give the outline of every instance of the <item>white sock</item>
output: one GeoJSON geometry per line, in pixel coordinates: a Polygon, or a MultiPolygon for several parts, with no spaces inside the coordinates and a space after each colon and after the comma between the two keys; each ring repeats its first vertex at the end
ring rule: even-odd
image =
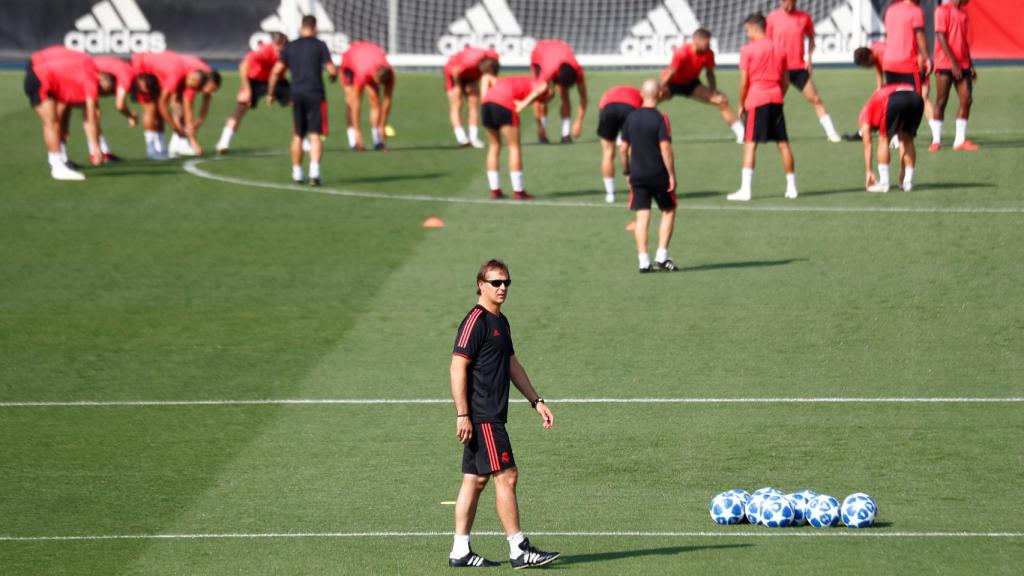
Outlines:
{"type": "Polygon", "coordinates": [[[734,133],[738,140],[743,139],[745,131],[744,125],[738,120],[731,124],[730,128],[734,133]]]}
{"type": "Polygon", "coordinates": [[[547,125],[547,120],[546,116],[540,118],[540,122],[542,127],[546,129],[547,125]]]}
{"type": "Polygon", "coordinates": [[[515,171],[510,173],[510,178],[512,185],[513,192],[523,192],[523,171],[515,171]]]}
{"type": "Polygon", "coordinates": [[[904,188],[908,187],[912,185],[914,172],[914,168],[910,167],[906,167],[905,172],[904,179],[902,184],[904,188]]]}
{"type": "Polygon", "coordinates": [[[319,162],[310,161],[309,166],[309,172],[310,178],[320,178],[320,166],[319,162]]]}
{"type": "Polygon", "coordinates": [[[562,137],[569,137],[571,132],[571,123],[570,118],[561,118],[561,133],[562,137]]]}
{"type": "Polygon", "coordinates": [[[932,134],[932,144],[941,144],[941,136],[943,125],[943,121],[939,120],[930,120],[929,124],[932,134]]]}
{"type": "Polygon", "coordinates": [[[88,152],[90,156],[94,154],[95,154],[96,150],[92,143],[87,139],[86,140],[88,152]]]}
{"type": "Polygon", "coordinates": [[[100,135],[99,138],[100,151],[104,154],[110,154],[111,152],[107,142],[104,135],[100,135]]]}
{"type": "Polygon", "coordinates": [[[66,145],[63,143],[60,144],[60,149],[59,153],[61,158],[63,162],[67,162],[68,158],[66,150],[66,145]]]}
{"type": "Polygon", "coordinates": [[[955,137],[954,146],[958,146],[962,144],[966,139],[966,133],[968,121],[967,119],[958,118],[955,122],[955,127],[956,133],[955,137]]]}
{"type": "Polygon", "coordinates": [[[519,532],[514,535],[507,538],[510,548],[510,558],[513,559],[519,558],[524,552],[520,549],[520,544],[526,539],[522,532],[519,532]]]}
{"type": "Polygon", "coordinates": [[[667,248],[658,248],[656,252],[655,260],[660,263],[664,263],[669,257],[667,248]]]}
{"type": "Polygon", "coordinates": [[[144,131],[144,141],[145,143],[147,156],[153,156],[158,153],[156,149],[157,145],[157,132],[153,131],[144,131]]]}
{"type": "Polygon", "coordinates": [[[48,152],[47,156],[49,164],[53,169],[64,167],[65,165],[62,159],[60,152],[48,152]]]}
{"type": "Polygon", "coordinates": [[[881,164],[878,166],[879,178],[879,184],[885,186],[889,186],[890,182],[890,165],[881,164]]]}
{"type": "Polygon", "coordinates": [[[293,180],[303,180],[303,171],[301,165],[292,165],[292,174],[293,180]]]}
{"type": "Polygon", "coordinates": [[[162,132],[157,132],[156,149],[157,154],[166,154],[168,149],[167,144],[166,135],[162,132]]]}
{"type": "Polygon", "coordinates": [[[459,126],[454,129],[454,134],[456,139],[459,144],[466,144],[469,140],[463,127],[459,126]]]}
{"type": "Polygon", "coordinates": [[[466,555],[470,553],[470,535],[463,535],[455,534],[453,545],[450,555],[450,559],[457,559],[465,557],[466,555]]]}
{"type": "Polygon", "coordinates": [[[500,184],[499,171],[487,171],[487,176],[488,184],[491,190],[496,190],[500,189],[500,184]]]}
{"type": "Polygon", "coordinates": [[[347,128],[347,136],[350,149],[356,146],[357,130],[354,128],[347,128]]]}
{"type": "Polygon", "coordinates": [[[477,141],[479,138],[479,129],[477,125],[469,125],[469,139],[472,141],[477,141]]]}
{"type": "Polygon", "coordinates": [[[795,173],[787,173],[786,175],[787,189],[796,189],[796,178],[795,173]]]}
{"type": "Polygon", "coordinates": [[[741,171],[741,186],[740,190],[745,191],[749,193],[751,189],[752,177],[755,170],[751,169],[743,168],[741,171]]]}
{"type": "Polygon", "coordinates": [[[373,127],[375,128],[371,128],[371,133],[373,141],[375,146],[379,145],[381,142],[381,134],[379,128],[373,127]]]}
{"type": "Polygon", "coordinates": [[[614,177],[604,177],[603,181],[606,192],[606,194],[610,195],[614,194],[615,190],[615,182],[614,177]]]}
{"type": "Polygon", "coordinates": [[[226,148],[230,146],[230,142],[232,138],[234,131],[231,127],[225,126],[222,132],[219,143],[218,142],[218,147],[226,148]]]}
{"type": "Polygon", "coordinates": [[[645,253],[638,253],[639,268],[645,268],[650,267],[651,263],[650,261],[649,254],[645,252],[645,253]]]}
{"type": "Polygon", "coordinates": [[[820,123],[826,132],[827,136],[830,138],[837,136],[836,132],[831,119],[830,115],[826,114],[819,118],[820,123]]]}

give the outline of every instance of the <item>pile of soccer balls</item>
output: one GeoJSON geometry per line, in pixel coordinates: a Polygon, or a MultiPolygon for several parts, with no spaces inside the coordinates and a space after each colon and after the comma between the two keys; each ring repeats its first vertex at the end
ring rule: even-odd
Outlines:
{"type": "Polygon", "coordinates": [[[818,528],[836,526],[840,521],[849,528],[863,528],[873,525],[877,514],[877,505],[869,495],[862,493],[851,494],[844,499],[841,505],[834,497],[809,490],[786,494],[773,487],[765,487],[755,491],[752,495],[741,489],[735,489],[719,494],[712,499],[709,508],[712,519],[719,524],[738,524],[745,520],[752,524],[774,528],[809,524],[818,528]]]}

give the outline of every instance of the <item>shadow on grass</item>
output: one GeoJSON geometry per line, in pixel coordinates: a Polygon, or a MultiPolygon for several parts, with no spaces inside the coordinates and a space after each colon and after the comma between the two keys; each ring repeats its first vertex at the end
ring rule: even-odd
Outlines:
{"type": "Polygon", "coordinates": [[[413,180],[434,179],[450,175],[445,172],[430,172],[432,173],[408,174],[392,174],[360,177],[343,179],[336,183],[340,184],[363,183],[376,183],[398,181],[413,180]]]}
{"type": "Polygon", "coordinates": [[[709,549],[726,549],[750,547],[754,544],[722,544],[720,545],[678,546],[605,552],[579,555],[563,556],[550,566],[552,567],[567,566],[575,564],[581,564],[597,562],[603,562],[621,559],[636,558],[652,556],[673,556],[685,553],[709,549]]]}
{"type": "Polygon", "coordinates": [[[796,259],[745,261],[705,264],[700,265],[683,267],[681,271],[688,272],[696,272],[718,270],[784,266],[792,263],[808,261],[804,258],[794,258],[796,259]]]}

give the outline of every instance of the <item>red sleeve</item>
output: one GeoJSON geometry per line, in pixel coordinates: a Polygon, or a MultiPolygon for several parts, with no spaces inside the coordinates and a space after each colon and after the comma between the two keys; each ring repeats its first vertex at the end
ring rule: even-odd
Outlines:
{"type": "Polygon", "coordinates": [[[934,16],[934,25],[936,33],[940,32],[944,33],[948,31],[948,12],[940,8],[937,8],[934,16]]]}
{"type": "Polygon", "coordinates": [[[919,29],[923,29],[925,27],[924,23],[923,12],[919,7],[914,11],[914,15],[911,21],[912,27],[915,31],[919,29]]]}
{"type": "Polygon", "coordinates": [[[747,71],[749,76],[749,49],[748,51],[745,46],[740,53],[740,58],[739,69],[747,71]]]}
{"type": "Polygon", "coordinates": [[[671,130],[670,121],[667,115],[663,113],[660,113],[663,119],[663,123],[659,129],[659,142],[671,141],[671,130]]]}
{"type": "Polygon", "coordinates": [[[813,19],[807,14],[805,14],[804,17],[805,22],[804,27],[804,31],[807,36],[813,39],[815,35],[813,19]]]}
{"type": "Polygon", "coordinates": [[[710,70],[710,69],[714,69],[716,65],[715,60],[715,56],[713,51],[709,49],[706,54],[705,67],[710,70]]]}

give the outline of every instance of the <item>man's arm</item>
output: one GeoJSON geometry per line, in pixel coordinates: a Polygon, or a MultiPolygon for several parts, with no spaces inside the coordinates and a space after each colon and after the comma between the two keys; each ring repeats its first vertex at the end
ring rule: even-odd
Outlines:
{"type": "Polygon", "coordinates": [[[100,150],[99,138],[100,132],[98,103],[96,99],[88,98],[85,103],[84,118],[83,126],[90,149],[97,152],[90,155],[90,162],[94,165],[98,165],[103,163],[104,157],[100,150]]]}
{"type": "Polygon", "coordinates": [[[472,439],[473,429],[469,411],[467,373],[470,361],[467,357],[457,354],[453,354],[450,369],[451,394],[456,408],[456,435],[461,443],[466,444],[472,439]]]}
{"type": "Polygon", "coordinates": [[[572,127],[572,132],[573,138],[577,139],[582,135],[583,121],[588,103],[588,98],[585,78],[581,77],[577,84],[579,95],[579,102],[576,120],[575,121],[572,127]]]}
{"type": "Polygon", "coordinates": [[[623,166],[622,170],[624,176],[629,177],[631,170],[630,161],[631,145],[628,141],[622,140],[620,147],[620,152],[622,156],[622,160],[623,166]]]}
{"type": "Polygon", "coordinates": [[[168,125],[176,132],[180,134],[184,131],[177,119],[171,112],[170,107],[170,102],[175,93],[166,90],[162,90],[158,100],[158,111],[168,125]]]}
{"type": "Polygon", "coordinates": [[[659,77],[659,84],[661,88],[659,95],[659,101],[666,100],[670,95],[670,90],[668,86],[669,80],[674,76],[678,69],[678,67],[673,67],[670,63],[661,73],[659,77]]]}
{"type": "Polygon", "coordinates": [[[668,191],[671,192],[675,190],[676,186],[676,179],[674,165],[674,154],[670,140],[664,140],[660,142],[660,148],[662,159],[669,176],[669,186],[668,191]]]}
{"type": "Polygon", "coordinates": [[[338,76],[339,72],[337,68],[332,61],[327,61],[324,66],[327,71],[330,83],[333,83],[337,81],[338,76]]]}
{"type": "Polygon", "coordinates": [[[380,124],[378,128],[383,132],[386,128],[388,121],[393,98],[394,83],[384,86],[381,107],[380,124]]]}
{"type": "MultiPolygon", "coordinates": [[[[184,118],[184,131],[194,152],[200,156],[202,153],[202,148],[197,139],[197,133],[198,125],[196,121],[195,109],[195,94],[190,98],[183,98],[184,118]]],[[[203,107],[208,107],[208,102],[203,107]]]]}
{"type": "Polygon", "coordinates": [[[249,59],[244,57],[239,66],[240,89],[237,98],[237,102],[243,103],[241,102],[247,103],[251,101],[251,85],[248,77],[249,65],[249,59]]]}
{"type": "Polygon", "coordinates": [[[541,95],[545,93],[549,88],[549,84],[539,84],[525,99],[515,102],[516,106],[516,112],[521,112],[541,95]]]}
{"type": "Polygon", "coordinates": [[[928,55],[927,43],[925,33],[923,29],[917,29],[915,32],[915,37],[918,48],[918,61],[919,67],[922,73],[927,73],[931,71],[932,63],[928,55]]]}
{"type": "MultiPolygon", "coordinates": [[[[510,359],[510,376],[512,381],[515,386],[526,399],[532,403],[536,401],[540,396],[533,387],[525,370],[519,362],[516,355],[512,355],[510,359]]],[[[541,402],[536,404],[536,411],[543,417],[543,428],[552,428],[554,421],[554,417],[552,413],[545,403],[541,402]]]]}
{"type": "Polygon", "coordinates": [[[115,109],[125,117],[127,118],[130,127],[134,128],[137,122],[138,118],[136,114],[132,110],[128,104],[128,91],[119,86],[116,90],[115,103],[115,109]]]}
{"type": "Polygon", "coordinates": [[[708,83],[708,87],[713,93],[717,93],[717,82],[715,74],[713,68],[705,68],[705,75],[708,83]]]}
{"type": "Polygon", "coordinates": [[[744,104],[748,89],[749,81],[747,70],[741,68],[739,71],[739,79],[738,102],[737,114],[742,118],[744,111],[744,104]]]}
{"type": "Polygon", "coordinates": [[[951,49],[948,44],[946,32],[937,32],[936,34],[940,46],[947,58],[951,62],[953,78],[958,81],[962,78],[962,70],[958,62],[954,57],[951,49]]]}
{"type": "Polygon", "coordinates": [[[274,101],[275,88],[284,71],[287,66],[280,60],[273,66],[268,82],[268,92],[266,97],[268,106],[272,105],[274,101]]]}
{"type": "Polygon", "coordinates": [[[866,188],[871,186],[876,183],[872,165],[872,136],[871,129],[869,124],[863,124],[861,127],[861,136],[863,144],[863,155],[866,178],[865,183],[866,188]]]}
{"type": "Polygon", "coordinates": [[[812,59],[815,48],[815,35],[812,21],[808,17],[807,28],[805,31],[805,35],[808,40],[808,46],[806,54],[806,69],[809,75],[812,73],[813,64],[812,59]]]}
{"type": "Polygon", "coordinates": [[[212,95],[205,92],[203,94],[203,99],[198,120],[195,123],[195,128],[197,129],[204,123],[209,111],[212,95]]]}

